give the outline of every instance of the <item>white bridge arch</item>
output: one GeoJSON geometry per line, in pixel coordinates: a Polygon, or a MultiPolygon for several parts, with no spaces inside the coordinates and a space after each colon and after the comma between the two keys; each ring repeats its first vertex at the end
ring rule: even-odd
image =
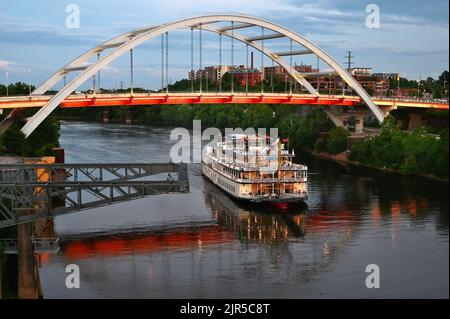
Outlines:
{"type": "Polygon", "coordinates": [[[313,95],[319,96],[319,94],[307,80],[288,63],[282,59],[283,53],[276,54],[256,42],[268,39],[285,37],[308,49],[298,54],[314,54],[331,67],[361,98],[366,104],[380,123],[384,120],[383,113],[360,84],[355,80],[351,74],[323,50],[310,41],[296,33],[282,26],[257,18],[241,15],[231,15],[223,14],[194,17],[156,26],[143,28],[122,34],[99,45],[86,52],[63,67],[32,92],[33,95],[41,95],[50,89],[70,72],[83,71],[68,83],[44,106],[28,119],[22,130],[27,138],[51,112],[57,108],[60,103],[85,82],[106,66],[130,50],[167,32],[179,29],[200,29],[206,31],[219,33],[245,43],[259,51],[281,66],[301,85],[313,95]],[[239,34],[234,30],[255,26],[275,32],[275,34],[251,38],[239,34]],[[112,50],[92,64],[86,65],[87,61],[102,52],[108,49],[112,50]],[[213,24],[222,22],[233,22],[231,27],[220,27],[213,24]]]}

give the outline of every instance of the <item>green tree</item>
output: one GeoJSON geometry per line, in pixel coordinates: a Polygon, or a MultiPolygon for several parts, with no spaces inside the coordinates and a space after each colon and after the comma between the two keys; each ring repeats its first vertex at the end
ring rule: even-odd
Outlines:
{"type": "Polygon", "coordinates": [[[346,128],[342,127],[334,127],[330,132],[330,136],[326,144],[326,150],[332,154],[337,154],[342,152],[346,150],[347,148],[347,139],[350,134],[348,130],[346,128]]]}

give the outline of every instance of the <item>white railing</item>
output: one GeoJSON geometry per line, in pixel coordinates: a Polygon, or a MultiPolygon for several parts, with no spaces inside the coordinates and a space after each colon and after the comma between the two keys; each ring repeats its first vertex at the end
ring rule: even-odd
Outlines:
{"type": "MultiPolygon", "coordinates": [[[[34,253],[54,253],[58,252],[60,248],[59,245],[59,238],[32,238],[33,247],[34,253]]],[[[0,245],[3,246],[3,254],[18,254],[18,239],[0,239],[0,245]]]]}

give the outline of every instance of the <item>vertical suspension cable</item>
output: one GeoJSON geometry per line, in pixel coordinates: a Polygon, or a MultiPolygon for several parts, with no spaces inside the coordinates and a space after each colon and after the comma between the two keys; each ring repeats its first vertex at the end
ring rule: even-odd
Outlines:
{"type": "Polygon", "coordinates": [[[249,49],[248,51],[249,47],[247,43],[246,45],[246,85],[245,90],[246,88],[246,94],[248,94],[248,90],[249,74],[249,70],[248,57],[249,49]]]}
{"type": "MultiPolygon", "coordinates": [[[[261,27],[262,42],[261,45],[262,48],[261,53],[261,72],[264,72],[264,27],[261,27]]],[[[265,93],[264,92],[264,83],[261,75],[261,94],[265,93]]]]}
{"type": "Polygon", "coordinates": [[[133,49],[130,49],[130,75],[131,95],[133,95],[134,91],[133,92],[134,82],[133,63],[133,49]]]}
{"type": "Polygon", "coordinates": [[[230,73],[231,77],[231,92],[233,95],[234,91],[234,73],[232,72],[234,69],[234,21],[231,21],[231,28],[232,26],[231,33],[231,68],[230,73]]]}
{"type": "MultiPolygon", "coordinates": [[[[98,85],[98,89],[102,88],[101,87],[100,80],[100,71],[99,69],[97,77],[98,85]]],[[[100,53],[98,53],[97,56],[97,61],[101,60],[100,59],[100,53]]]]}
{"type": "Polygon", "coordinates": [[[220,72],[219,81],[219,91],[221,94],[222,90],[222,75],[223,77],[222,70],[222,33],[220,33],[219,36],[219,63],[220,67],[219,72],[220,72]]]}
{"type": "MultiPolygon", "coordinates": [[[[320,93],[320,76],[321,75],[317,74],[317,92],[320,93]]],[[[317,73],[321,72],[320,71],[320,59],[318,55],[317,57],[317,73]]]]}
{"type": "Polygon", "coordinates": [[[292,81],[293,79],[292,74],[293,70],[292,65],[292,53],[293,51],[292,44],[293,46],[292,39],[290,39],[290,95],[292,95],[292,81]]]}
{"type": "Polygon", "coordinates": [[[194,68],[194,55],[193,57],[194,52],[193,41],[194,41],[193,36],[193,28],[191,28],[191,92],[194,92],[194,79],[195,75],[194,68]]]}
{"type": "Polygon", "coordinates": [[[271,76],[271,90],[273,94],[274,92],[274,77],[275,69],[274,60],[270,60],[272,61],[271,76]]]}
{"type": "Polygon", "coordinates": [[[166,62],[165,60],[166,66],[166,94],[170,93],[169,92],[169,74],[168,57],[169,59],[168,52],[168,32],[166,32],[165,35],[166,55],[166,62]]]}
{"type": "Polygon", "coordinates": [[[93,87],[92,91],[93,89],[93,95],[95,99],[96,91],[96,74],[94,74],[93,77],[93,87]]]}
{"type": "Polygon", "coordinates": [[[202,92],[202,83],[203,79],[202,60],[202,25],[200,22],[199,27],[199,79],[200,77],[199,89],[200,95],[202,92]]]}
{"type": "Polygon", "coordinates": [[[164,34],[161,34],[161,93],[163,93],[164,89],[164,34]]]}

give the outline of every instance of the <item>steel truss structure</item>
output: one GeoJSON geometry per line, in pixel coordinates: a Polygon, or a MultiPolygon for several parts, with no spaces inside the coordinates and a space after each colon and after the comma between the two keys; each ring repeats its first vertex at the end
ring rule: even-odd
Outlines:
{"type": "Polygon", "coordinates": [[[125,201],[152,195],[171,193],[184,193],[189,192],[189,184],[186,164],[169,164],[64,164],[0,165],[0,170],[4,178],[0,183],[0,228],[35,221],[41,218],[51,218],[55,216],[125,201]],[[165,179],[159,178],[151,180],[142,180],[146,177],[158,175],[165,173],[165,179]]]}

